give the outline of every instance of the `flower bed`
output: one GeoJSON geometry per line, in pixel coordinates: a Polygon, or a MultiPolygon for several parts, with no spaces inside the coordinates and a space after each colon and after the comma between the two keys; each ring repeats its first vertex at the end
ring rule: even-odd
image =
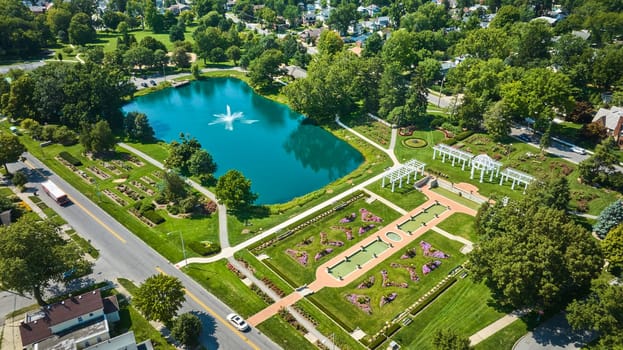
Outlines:
{"type": "Polygon", "coordinates": [[[299,251],[291,249],[287,249],[286,252],[288,255],[304,266],[307,266],[308,260],[308,256],[307,252],[303,251],[299,251]]]}
{"type": "Polygon", "coordinates": [[[358,307],[359,309],[368,314],[372,314],[372,310],[370,306],[370,297],[363,295],[353,294],[349,294],[348,296],[347,294],[347,299],[354,305],[358,307]]]}

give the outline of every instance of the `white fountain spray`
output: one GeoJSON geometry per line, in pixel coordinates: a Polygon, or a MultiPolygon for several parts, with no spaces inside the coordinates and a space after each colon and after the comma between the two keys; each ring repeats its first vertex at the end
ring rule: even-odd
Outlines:
{"type": "Polygon", "coordinates": [[[225,130],[233,130],[233,121],[238,120],[242,123],[247,124],[251,124],[256,122],[259,120],[250,120],[244,119],[243,112],[236,112],[232,114],[231,110],[229,105],[227,105],[227,114],[213,114],[217,119],[209,123],[209,125],[220,124],[225,124],[225,130]]]}

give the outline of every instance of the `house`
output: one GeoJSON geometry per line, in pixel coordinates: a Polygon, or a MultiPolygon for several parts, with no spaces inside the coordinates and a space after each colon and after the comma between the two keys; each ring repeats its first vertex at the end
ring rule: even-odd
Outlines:
{"type": "Polygon", "coordinates": [[[167,8],[167,10],[172,12],[173,14],[178,15],[182,12],[191,9],[189,5],[177,3],[167,8]]]}
{"type": "Polygon", "coordinates": [[[316,21],[316,17],[315,13],[306,13],[301,16],[302,22],[303,24],[308,25],[314,25],[316,21]]]}
{"type": "MultiPolygon", "coordinates": [[[[127,349],[139,349],[134,340],[134,345],[128,342],[129,336],[110,338],[110,324],[119,321],[119,306],[116,296],[102,298],[99,289],[81,295],[69,298],[58,303],[46,306],[34,314],[28,314],[19,327],[23,349],[30,350],[49,349],[68,350],[85,349],[97,344],[103,344],[98,349],[119,349],[127,346],[127,349]],[[124,342],[125,346],[119,347],[104,346],[106,342],[115,344],[124,342]]],[[[151,342],[143,343],[141,349],[151,349],[151,342]]]]}
{"type": "Polygon", "coordinates": [[[534,18],[529,22],[539,21],[543,21],[550,25],[551,26],[555,25],[557,23],[558,19],[547,16],[541,16],[539,17],[534,18]]]}
{"type": "Polygon", "coordinates": [[[614,106],[609,109],[605,108],[600,108],[593,119],[592,122],[598,123],[605,127],[609,135],[613,137],[619,146],[623,146],[622,130],[623,128],[623,107],[618,107],[614,106]]]}
{"type": "Polygon", "coordinates": [[[370,5],[366,7],[360,6],[357,8],[357,12],[361,14],[362,15],[366,15],[370,17],[372,17],[376,15],[381,12],[381,10],[377,5],[373,4],[370,5]]]}
{"type": "Polygon", "coordinates": [[[299,66],[291,65],[285,66],[285,65],[282,67],[286,74],[290,76],[294,79],[299,79],[306,78],[307,76],[307,71],[300,67],[299,66]]]}
{"type": "Polygon", "coordinates": [[[309,44],[315,44],[315,43],[319,37],[322,31],[327,29],[321,28],[315,28],[313,29],[307,29],[302,31],[299,35],[299,39],[303,42],[309,44]]]}

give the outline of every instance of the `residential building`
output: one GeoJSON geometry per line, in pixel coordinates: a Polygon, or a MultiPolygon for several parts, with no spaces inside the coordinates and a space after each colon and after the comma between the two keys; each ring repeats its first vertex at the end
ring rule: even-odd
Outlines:
{"type": "Polygon", "coordinates": [[[623,107],[614,106],[608,109],[606,108],[600,108],[596,114],[592,121],[600,124],[605,127],[609,135],[613,137],[619,146],[623,146],[623,137],[621,137],[623,132],[623,107]]]}
{"type": "MultiPolygon", "coordinates": [[[[28,314],[19,327],[23,349],[28,350],[73,350],[89,348],[94,345],[103,343],[118,344],[123,343],[127,345],[120,347],[108,347],[104,344],[96,349],[139,349],[135,341],[131,342],[127,341],[130,336],[110,338],[110,327],[112,323],[119,321],[119,306],[116,296],[102,297],[99,289],[81,295],[69,298],[58,303],[43,307],[40,311],[33,314],[28,314]]],[[[151,344],[148,340],[140,349],[151,349],[151,344]]]]}

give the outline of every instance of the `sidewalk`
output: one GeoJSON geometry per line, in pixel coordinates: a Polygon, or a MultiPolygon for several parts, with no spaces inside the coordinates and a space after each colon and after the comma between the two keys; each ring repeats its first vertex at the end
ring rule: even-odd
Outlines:
{"type": "Polygon", "coordinates": [[[471,347],[479,343],[488,338],[494,334],[517,320],[521,317],[527,314],[527,311],[515,311],[511,313],[504,316],[476,333],[469,338],[471,347]]]}

